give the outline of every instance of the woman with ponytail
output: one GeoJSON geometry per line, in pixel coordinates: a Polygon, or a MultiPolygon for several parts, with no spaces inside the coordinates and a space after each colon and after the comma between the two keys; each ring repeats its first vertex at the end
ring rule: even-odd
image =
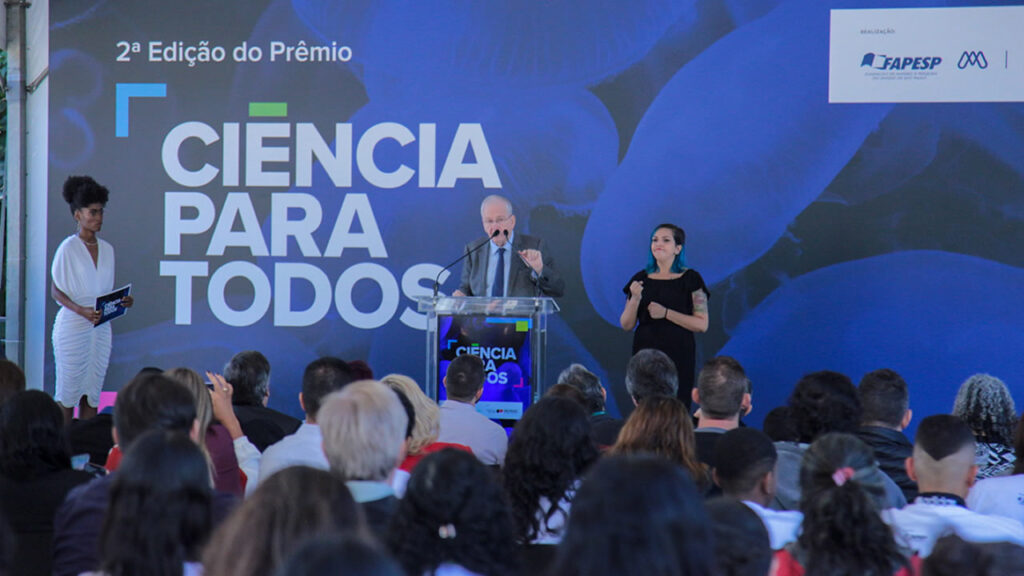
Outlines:
{"type": "Polygon", "coordinates": [[[778,553],[779,569],[776,576],[801,576],[805,574],[817,576],[912,576],[918,573],[919,558],[907,559],[896,544],[891,530],[878,514],[885,501],[883,478],[871,449],[855,436],[843,433],[829,433],[818,438],[808,449],[803,458],[800,473],[801,494],[800,509],[804,516],[801,531],[797,541],[778,553]]]}

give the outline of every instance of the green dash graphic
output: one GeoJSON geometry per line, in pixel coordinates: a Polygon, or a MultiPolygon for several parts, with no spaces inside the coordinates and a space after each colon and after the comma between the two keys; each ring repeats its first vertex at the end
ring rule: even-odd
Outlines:
{"type": "Polygon", "coordinates": [[[287,102],[249,102],[249,117],[287,117],[287,102]]]}

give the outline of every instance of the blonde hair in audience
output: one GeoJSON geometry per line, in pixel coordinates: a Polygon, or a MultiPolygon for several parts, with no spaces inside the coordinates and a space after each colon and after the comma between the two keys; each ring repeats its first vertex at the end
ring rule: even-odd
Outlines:
{"type": "Polygon", "coordinates": [[[328,395],[322,403],[317,420],[322,432],[324,451],[331,469],[345,480],[385,481],[394,468],[398,465],[408,423],[408,417],[396,393],[378,381],[364,380],[350,384],[340,391],[328,395]]]}
{"type": "Polygon", "coordinates": [[[380,381],[391,389],[403,392],[412,404],[415,412],[415,422],[412,434],[407,450],[409,454],[417,454],[423,449],[437,440],[440,430],[440,414],[438,405],[426,395],[412,378],[399,374],[390,374],[383,377],[380,381]]]}
{"type": "Polygon", "coordinates": [[[215,473],[215,468],[206,443],[206,435],[213,418],[213,407],[209,392],[202,377],[195,371],[186,367],[178,367],[164,372],[165,375],[185,386],[193,396],[196,409],[196,419],[199,425],[199,434],[196,440],[206,459],[212,477],[215,473]]]}

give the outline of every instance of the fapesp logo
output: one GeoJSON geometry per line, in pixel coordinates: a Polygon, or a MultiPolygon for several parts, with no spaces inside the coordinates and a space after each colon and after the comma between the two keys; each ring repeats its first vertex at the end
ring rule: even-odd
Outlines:
{"type": "Polygon", "coordinates": [[[864,54],[860,67],[866,66],[877,70],[933,70],[942,62],[942,58],[937,56],[927,57],[893,57],[883,54],[869,53],[864,54]]]}
{"type": "Polygon", "coordinates": [[[960,57],[958,62],[957,67],[962,70],[970,66],[976,67],[980,69],[986,69],[988,65],[987,59],[982,51],[964,51],[960,57]]]}

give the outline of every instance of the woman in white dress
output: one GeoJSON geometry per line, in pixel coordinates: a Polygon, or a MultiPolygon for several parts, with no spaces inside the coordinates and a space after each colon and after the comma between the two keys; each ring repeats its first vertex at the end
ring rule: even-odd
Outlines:
{"type": "MultiPolygon", "coordinates": [[[[102,315],[95,308],[96,298],[113,290],[114,282],[114,251],[111,245],[96,235],[102,229],[104,210],[109,194],[107,189],[88,176],[71,176],[64,182],[63,195],[77,224],[77,231],[58,246],[51,267],[51,296],[61,305],[55,320],[52,338],[54,347],[56,374],[55,398],[62,406],[66,420],[71,420],[75,405],[80,407],[79,418],[86,419],[95,416],[109,361],[112,337],[110,324],[96,325],[102,315]]],[[[129,295],[122,302],[128,308],[134,303],[129,295]]]]}

